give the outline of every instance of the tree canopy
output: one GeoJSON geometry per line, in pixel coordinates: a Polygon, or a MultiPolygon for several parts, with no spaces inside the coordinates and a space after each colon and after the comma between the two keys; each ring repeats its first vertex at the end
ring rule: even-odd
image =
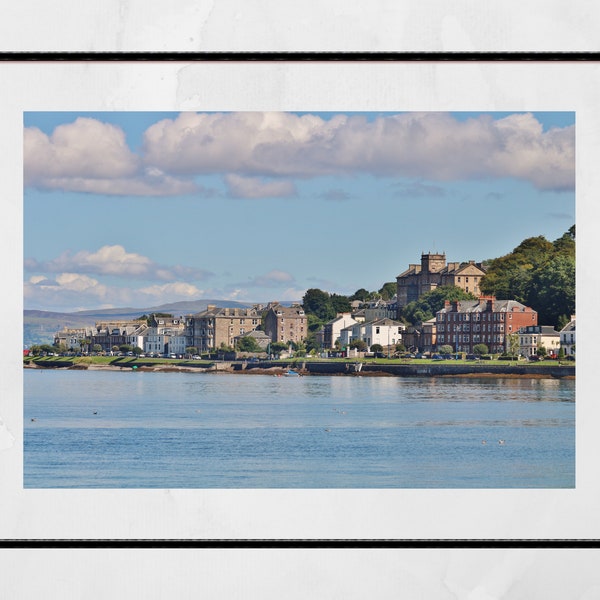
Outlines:
{"type": "Polygon", "coordinates": [[[434,317],[436,313],[444,307],[446,300],[473,300],[477,298],[473,295],[455,286],[440,286],[435,289],[426,293],[417,300],[409,303],[402,309],[401,318],[405,321],[414,325],[428,320],[434,317]]]}
{"type": "Polygon", "coordinates": [[[487,272],[480,285],[483,294],[493,295],[499,299],[513,299],[531,307],[538,312],[538,323],[543,324],[552,324],[559,327],[575,312],[575,225],[554,242],[550,242],[543,236],[533,237],[525,240],[510,253],[501,257],[487,261],[487,272]]]}

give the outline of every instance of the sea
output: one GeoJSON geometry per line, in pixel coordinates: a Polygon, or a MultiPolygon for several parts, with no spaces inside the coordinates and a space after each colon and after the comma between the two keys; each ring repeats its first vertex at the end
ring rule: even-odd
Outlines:
{"type": "Polygon", "coordinates": [[[25,369],[24,374],[24,488],[469,488],[575,488],[575,380],[541,379],[342,376],[285,376],[213,373],[25,369]]]}

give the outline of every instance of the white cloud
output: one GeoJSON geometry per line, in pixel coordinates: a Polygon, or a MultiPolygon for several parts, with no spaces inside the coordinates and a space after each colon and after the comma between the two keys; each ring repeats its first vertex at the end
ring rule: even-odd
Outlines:
{"type": "Polygon", "coordinates": [[[26,184],[34,185],[56,178],[115,179],[133,175],[138,169],[139,159],[127,146],[124,132],[118,127],[94,119],[80,117],[75,122],[58,126],[50,137],[36,127],[26,128],[24,132],[24,174],[26,184]]]}
{"type": "Polygon", "coordinates": [[[58,126],[50,137],[35,127],[26,128],[24,134],[24,184],[41,188],[114,195],[167,196],[186,194],[215,195],[197,184],[193,178],[200,175],[222,174],[230,196],[246,198],[291,196],[296,192],[290,177],[303,178],[363,174],[441,181],[513,177],[528,181],[540,189],[573,189],[575,178],[575,126],[545,130],[532,114],[514,114],[498,120],[486,115],[461,121],[446,113],[406,113],[381,116],[371,121],[362,116],[336,115],[327,120],[315,115],[246,112],[242,113],[181,113],[177,118],[160,120],[146,130],[141,156],[133,153],[127,146],[124,132],[119,127],[89,118],[79,118],[72,123],[58,126]]]}
{"type": "Polygon", "coordinates": [[[26,307],[40,307],[46,310],[73,311],[77,308],[120,307],[132,306],[137,307],[201,298],[204,291],[191,284],[179,282],[150,286],[141,288],[109,286],[102,284],[97,280],[86,275],[65,272],[57,275],[54,281],[48,279],[30,278],[24,285],[24,295],[26,307]]]}
{"type": "Polygon", "coordinates": [[[116,304],[126,299],[122,294],[115,293],[111,294],[109,288],[101,284],[96,280],[87,276],[74,273],[61,273],[53,280],[36,278],[32,277],[24,285],[24,297],[26,307],[41,307],[45,310],[71,310],[78,306],[84,307],[110,303],[110,299],[114,300],[116,304]]]}
{"type": "Polygon", "coordinates": [[[545,132],[532,114],[516,114],[497,121],[486,115],[460,122],[447,113],[408,113],[379,117],[370,123],[365,117],[338,115],[328,120],[312,115],[299,116],[288,113],[241,113],[207,114],[183,113],[173,120],[166,119],[152,126],[145,132],[144,162],[173,175],[219,173],[253,177],[273,177],[290,176],[309,177],[361,173],[431,179],[440,181],[490,177],[519,177],[542,189],[571,189],[574,184],[575,131],[573,126],[545,132]]]}
{"type": "Polygon", "coordinates": [[[160,285],[155,285],[138,289],[135,294],[139,298],[144,298],[144,302],[152,300],[153,302],[166,303],[182,300],[197,299],[203,295],[204,291],[191,284],[180,282],[176,282],[160,285]]]}
{"type": "Polygon", "coordinates": [[[68,251],[49,261],[39,262],[34,259],[26,259],[25,268],[31,271],[54,273],[63,272],[71,272],[138,279],[166,281],[173,281],[180,278],[195,280],[203,280],[213,275],[209,271],[180,265],[168,266],[159,265],[147,257],[136,253],[127,252],[122,245],[106,245],[93,252],[85,250],[72,254],[68,251]]]}
{"type": "Polygon", "coordinates": [[[194,182],[188,179],[180,179],[165,176],[159,179],[155,178],[134,177],[127,179],[95,179],[75,177],[69,178],[60,178],[54,177],[41,180],[38,187],[50,190],[60,190],[83,193],[98,194],[113,196],[146,196],[157,197],[196,194],[205,195],[206,191],[194,182]]]}
{"type": "Polygon", "coordinates": [[[255,198],[278,197],[287,197],[295,195],[295,188],[291,182],[283,180],[278,180],[264,181],[263,179],[255,177],[245,177],[231,173],[224,178],[229,191],[229,195],[236,198],[255,198]]]}

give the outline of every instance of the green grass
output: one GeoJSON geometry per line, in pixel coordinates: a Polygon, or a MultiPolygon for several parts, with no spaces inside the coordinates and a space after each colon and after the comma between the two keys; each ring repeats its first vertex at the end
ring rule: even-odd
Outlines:
{"type": "MultiPolygon", "coordinates": [[[[458,365],[478,365],[482,367],[493,365],[502,365],[506,366],[517,365],[558,366],[558,360],[548,360],[538,362],[497,360],[443,360],[443,361],[428,359],[346,358],[306,358],[299,358],[275,360],[269,361],[272,363],[286,365],[299,365],[306,362],[341,363],[353,363],[360,362],[366,364],[395,365],[427,365],[431,364],[458,365]]],[[[207,366],[215,362],[208,360],[149,358],[98,356],[81,357],[67,356],[65,357],[23,357],[24,363],[34,362],[40,364],[49,363],[53,364],[62,363],[66,366],[71,365],[88,365],[143,366],[156,366],[160,365],[173,366],[207,366]]],[[[575,361],[560,361],[563,366],[575,366],[575,361]]]]}

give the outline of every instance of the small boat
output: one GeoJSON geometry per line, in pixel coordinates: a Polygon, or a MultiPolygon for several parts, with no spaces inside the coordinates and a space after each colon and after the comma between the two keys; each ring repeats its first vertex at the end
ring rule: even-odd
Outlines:
{"type": "Polygon", "coordinates": [[[300,374],[298,372],[291,369],[284,373],[285,376],[299,376],[300,374]]]}

